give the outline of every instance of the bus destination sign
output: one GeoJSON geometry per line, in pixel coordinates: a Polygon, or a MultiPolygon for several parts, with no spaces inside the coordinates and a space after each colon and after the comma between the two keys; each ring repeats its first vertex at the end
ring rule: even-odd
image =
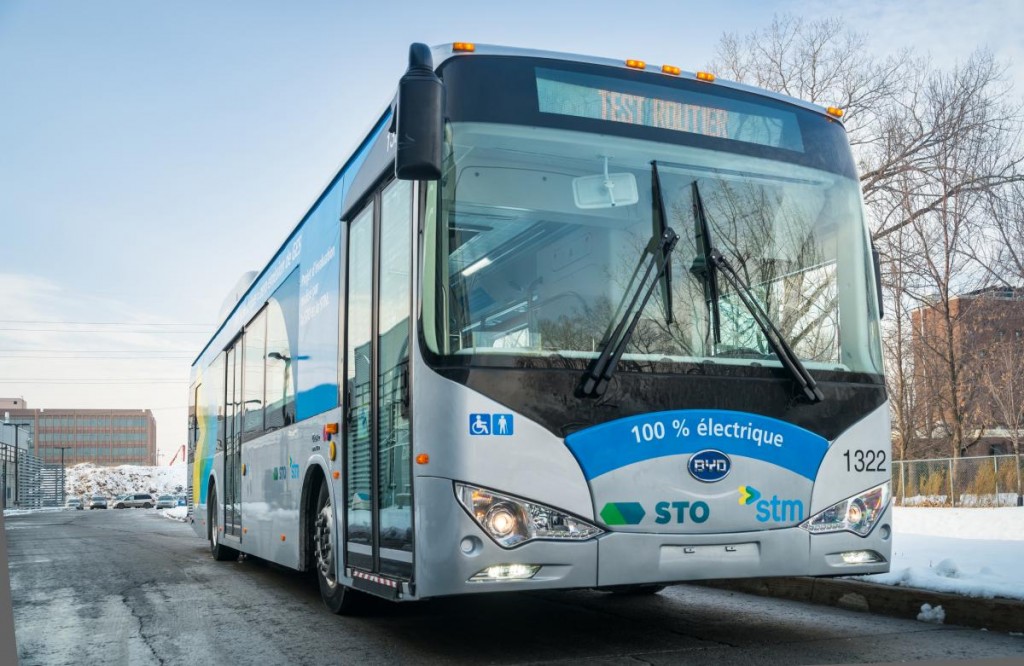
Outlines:
{"type": "Polygon", "coordinates": [[[720,96],[614,79],[538,68],[536,77],[539,112],[624,123],[802,151],[798,125],[795,116],[791,113],[725,98],[720,96]]]}

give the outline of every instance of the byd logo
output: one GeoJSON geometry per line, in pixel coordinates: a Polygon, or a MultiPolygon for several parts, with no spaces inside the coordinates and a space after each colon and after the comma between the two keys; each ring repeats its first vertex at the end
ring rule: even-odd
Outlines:
{"type": "Polygon", "coordinates": [[[691,476],[701,482],[712,483],[724,479],[729,473],[731,469],[731,460],[725,453],[712,449],[706,449],[693,454],[690,458],[687,467],[691,476]]]}
{"type": "Polygon", "coordinates": [[[804,517],[804,506],[802,500],[788,499],[780,499],[776,494],[769,499],[761,499],[762,495],[754,486],[739,486],[739,505],[753,505],[756,510],[756,519],[760,522],[795,522],[802,521],[804,517]]]}

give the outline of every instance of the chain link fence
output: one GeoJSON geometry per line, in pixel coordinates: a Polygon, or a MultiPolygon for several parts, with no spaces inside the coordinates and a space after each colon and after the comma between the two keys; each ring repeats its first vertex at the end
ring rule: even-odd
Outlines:
{"type": "Polygon", "coordinates": [[[995,507],[1004,506],[1022,506],[1021,485],[1024,475],[1024,458],[1013,455],[929,459],[925,460],[894,461],[892,468],[892,486],[894,499],[898,505],[909,506],[995,507]]]}
{"type": "Polygon", "coordinates": [[[58,463],[48,463],[39,458],[29,454],[24,449],[0,442],[0,509],[24,509],[62,506],[65,496],[65,467],[58,463]]]}

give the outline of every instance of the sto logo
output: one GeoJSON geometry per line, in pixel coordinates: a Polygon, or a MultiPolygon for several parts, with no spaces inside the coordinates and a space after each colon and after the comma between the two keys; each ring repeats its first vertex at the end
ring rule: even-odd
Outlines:
{"type": "Polygon", "coordinates": [[[740,494],[739,499],[739,505],[750,505],[761,497],[761,493],[751,486],[740,486],[739,489],[740,494]]]}

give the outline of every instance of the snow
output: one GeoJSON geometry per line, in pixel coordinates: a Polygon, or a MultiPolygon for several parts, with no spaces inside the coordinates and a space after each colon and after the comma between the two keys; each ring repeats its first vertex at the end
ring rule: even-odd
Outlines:
{"type": "Polygon", "coordinates": [[[98,466],[92,463],[81,463],[68,468],[66,478],[66,492],[69,497],[85,497],[99,495],[111,498],[128,493],[174,494],[184,492],[186,485],[187,464],[183,462],[170,466],[153,466],[123,465],[115,467],[98,466]]]}
{"type": "Polygon", "coordinates": [[[67,510],[75,510],[73,509],[68,509],[64,507],[46,507],[44,508],[22,509],[4,509],[3,514],[4,517],[21,515],[44,512],[57,512],[67,510]]]}
{"type": "Polygon", "coordinates": [[[160,515],[173,520],[184,522],[187,516],[187,507],[183,506],[178,506],[171,509],[163,510],[159,511],[160,515]]]}
{"type": "Polygon", "coordinates": [[[921,610],[917,616],[917,620],[925,622],[929,622],[937,624],[943,624],[945,617],[945,612],[941,605],[935,606],[934,608],[929,604],[926,603],[922,605],[921,610]]]}
{"type": "Polygon", "coordinates": [[[918,588],[984,598],[1003,597],[1024,600],[1024,509],[1015,507],[970,509],[894,507],[893,556],[890,573],[858,577],[869,582],[918,588]]]}

